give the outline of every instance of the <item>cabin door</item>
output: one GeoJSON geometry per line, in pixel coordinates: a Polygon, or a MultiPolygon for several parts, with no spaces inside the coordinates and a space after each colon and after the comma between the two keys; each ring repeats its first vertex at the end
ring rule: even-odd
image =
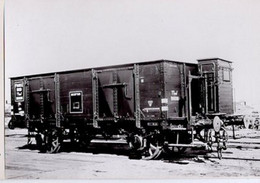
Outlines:
{"type": "Polygon", "coordinates": [[[205,78],[204,90],[205,92],[205,99],[206,109],[206,113],[213,113],[217,111],[216,107],[217,105],[216,89],[214,73],[206,73],[204,74],[205,78]]]}

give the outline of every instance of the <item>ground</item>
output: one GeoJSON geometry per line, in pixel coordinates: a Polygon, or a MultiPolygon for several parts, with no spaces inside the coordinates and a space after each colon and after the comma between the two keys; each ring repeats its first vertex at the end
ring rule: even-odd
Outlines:
{"type": "MultiPolygon", "coordinates": [[[[111,144],[92,144],[91,148],[85,152],[79,152],[72,148],[65,148],[61,153],[55,154],[49,154],[41,153],[32,146],[26,146],[27,140],[26,136],[27,132],[25,129],[17,129],[13,130],[5,129],[6,158],[6,179],[62,179],[71,178],[76,179],[80,178],[89,179],[104,179],[108,178],[119,179],[143,178],[148,179],[175,178],[227,178],[234,177],[259,178],[260,174],[260,131],[251,129],[242,129],[236,132],[238,140],[230,139],[227,150],[223,152],[223,160],[218,160],[216,152],[202,154],[199,153],[195,156],[187,157],[181,157],[180,159],[168,160],[134,160],[128,158],[128,150],[127,146],[123,144],[119,145],[111,144]]],[[[231,130],[229,132],[230,138],[232,135],[231,130]]],[[[190,153],[194,153],[194,150],[190,150],[190,153]]]]}

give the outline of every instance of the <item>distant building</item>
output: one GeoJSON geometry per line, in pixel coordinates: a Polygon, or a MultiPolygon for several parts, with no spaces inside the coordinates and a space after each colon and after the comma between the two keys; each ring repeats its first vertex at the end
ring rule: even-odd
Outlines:
{"type": "Polygon", "coordinates": [[[253,110],[254,112],[254,108],[250,106],[249,107],[245,101],[238,101],[240,102],[235,102],[235,113],[238,114],[248,114],[252,113],[253,110]]]}
{"type": "Polygon", "coordinates": [[[240,101],[235,103],[235,113],[238,114],[244,115],[244,122],[245,128],[254,128],[259,129],[260,127],[260,122],[259,124],[260,119],[260,115],[259,108],[250,106],[244,101],[240,101]]]}

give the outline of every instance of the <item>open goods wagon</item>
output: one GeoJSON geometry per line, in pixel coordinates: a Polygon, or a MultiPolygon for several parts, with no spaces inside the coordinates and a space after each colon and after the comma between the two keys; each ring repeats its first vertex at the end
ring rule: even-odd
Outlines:
{"type": "Polygon", "coordinates": [[[211,146],[213,142],[218,142],[218,152],[225,148],[227,136],[221,125],[234,119],[227,114],[233,114],[233,107],[231,61],[215,58],[198,60],[198,64],[194,64],[164,60],[105,67],[35,75],[11,78],[11,88],[12,118],[9,124],[11,128],[24,123],[28,129],[28,143],[33,136],[41,150],[53,153],[59,151],[63,141],[69,139],[83,147],[89,144],[92,139],[99,138],[109,139],[124,138],[129,144],[132,150],[139,153],[146,159],[153,159],[159,156],[161,150],[170,151],[175,148],[179,149],[196,146],[198,140],[211,146]]]}

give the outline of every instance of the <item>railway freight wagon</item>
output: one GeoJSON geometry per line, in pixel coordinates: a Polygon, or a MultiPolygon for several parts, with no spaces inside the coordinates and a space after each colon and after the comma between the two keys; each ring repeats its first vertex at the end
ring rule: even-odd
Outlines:
{"type": "Polygon", "coordinates": [[[109,139],[124,138],[134,152],[140,153],[145,159],[154,159],[163,151],[169,151],[176,147],[178,149],[195,146],[197,140],[210,145],[215,142],[212,138],[223,140],[220,150],[225,148],[226,134],[220,134],[222,123],[230,120],[228,115],[233,113],[231,62],[216,58],[210,59],[198,60],[198,64],[194,64],[164,60],[105,67],[68,71],[11,78],[12,118],[9,124],[11,128],[23,123],[28,129],[28,144],[33,136],[40,149],[51,153],[58,152],[62,146],[62,142],[67,139],[81,147],[87,146],[92,139],[99,138],[109,139]]]}

